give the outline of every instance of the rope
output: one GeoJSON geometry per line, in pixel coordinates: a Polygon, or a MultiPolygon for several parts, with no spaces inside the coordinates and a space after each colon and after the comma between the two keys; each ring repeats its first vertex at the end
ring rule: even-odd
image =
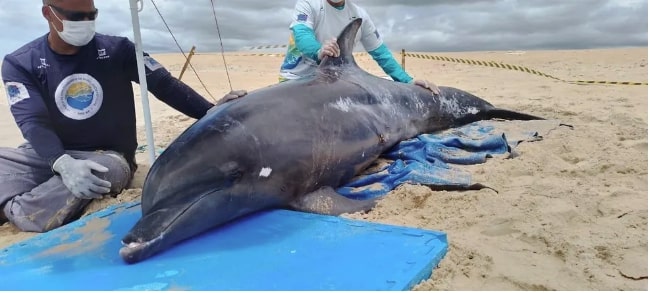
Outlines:
{"type": "Polygon", "coordinates": [[[217,18],[214,2],[213,0],[209,0],[211,1],[214,18],[217,29],[218,35],[220,42],[221,50],[221,54],[223,59],[225,70],[227,77],[230,89],[232,92],[232,86],[229,74],[228,69],[225,58],[224,49],[221,36],[217,18]]]}
{"type": "Polygon", "coordinates": [[[486,61],[466,59],[432,55],[428,54],[406,53],[405,56],[421,59],[427,59],[459,63],[471,65],[478,65],[524,72],[552,79],[558,81],[573,84],[585,85],[590,84],[626,85],[648,85],[648,82],[611,81],[581,80],[569,80],[556,77],[524,66],[514,65],[490,61],[486,61]]]}
{"type": "MultiPolygon", "coordinates": [[[[153,5],[163,22],[173,39],[181,53],[182,53],[186,60],[188,58],[175,37],[170,28],[166,22],[160,11],[154,1],[155,0],[151,0],[151,1],[153,5]]],[[[198,79],[200,83],[213,100],[215,103],[217,102],[213,95],[211,94],[193,66],[190,61],[189,65],[192,70],[198,79]]]]}

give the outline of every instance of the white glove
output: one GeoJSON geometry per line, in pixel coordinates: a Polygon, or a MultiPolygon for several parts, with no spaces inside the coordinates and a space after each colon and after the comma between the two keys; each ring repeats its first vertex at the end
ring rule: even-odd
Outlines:
{"type": "Polygon", "coordinates": [[[321,48],[319,49],[317,53],[318,56],[318,60],[321,60],[326,56],[338,57],[340,54],[340,49],[337,42],[336,38],[333,38],[323,43],[321,48]]]}
{"type": "Polygon", "coordinates": [[[425,89],[430,90],[433,94],[437,95],[440,94],[440,91],[438,87],[432,82],[424,80],[412,80],[411,83],[412,84],[419,86],[425,89]]]}
{"type": "Polygon", "coordinates": [[[210,113],[215,110],[216,110],[217,106],[218,106],[229,101],[243,97],[243,96],[247,95],[247,91],[245,90],[233,90],[227,94],[221,99],[212,107],[208,110],[206,114],[210,113]]]}
{"type": "Polygon", "coordinates": [[[247,95],[247,91],[245,90],[233,90],[227,94],[220,100],[218,104],[224,103],[244,96],[247,95]]]}
{"type": "Polygon", "coordinates": [[[75,159],[68,154],[64,154],[56,160],[53,166],[53,170],[59,173],[65,186],[72,192],[74,196],[84,199],[101,198],[103,194],[110,192],[111,183],[99,178],[92,173],[92,169],[99,172],[107,172],[109,168],[90,160],[75,159]]]}

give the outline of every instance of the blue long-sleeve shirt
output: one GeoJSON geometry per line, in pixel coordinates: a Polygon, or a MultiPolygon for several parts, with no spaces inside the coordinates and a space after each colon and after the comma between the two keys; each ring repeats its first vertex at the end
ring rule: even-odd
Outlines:
{"type": "MultiPolygon", "coordinates": [[[[126,38],[97,34],[92,41],[73,55],[59,55],[48,46],[47,34],[5,56],[2,66],[2,75],[10,105],[10,110],[24,137],[41,157],[48,161],[50,165],[67,150],[112,150],[122,153],[131,165],[135,167],[135,152],[137,145],[135,104],[132,82],[139,82],[134,44],[126,38]]],[[[149,55],[145,54],[145,67],[149,92],[162,101],[190,117],[201,118],[213,104],[207,101],[192,89],[175,78],[149,55]]]]}

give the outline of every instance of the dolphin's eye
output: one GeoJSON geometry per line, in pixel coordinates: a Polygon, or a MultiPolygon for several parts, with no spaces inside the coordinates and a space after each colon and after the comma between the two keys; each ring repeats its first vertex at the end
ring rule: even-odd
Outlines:
{"type": "Polygon", "coordinates": [[[232,172],[227,174],[228,178],[231,178],[232,180],[236,180],[242,177],[242,172],[240,170],[236,170],[232,172]]]}
{"type": "Polygon", "coordinates": [[[230,161],[220,166],[220,171],[228,178],[232,180],[236,180],[242,177],[242,172],[240,168],[238,163],[233,161],[230,161]]]}

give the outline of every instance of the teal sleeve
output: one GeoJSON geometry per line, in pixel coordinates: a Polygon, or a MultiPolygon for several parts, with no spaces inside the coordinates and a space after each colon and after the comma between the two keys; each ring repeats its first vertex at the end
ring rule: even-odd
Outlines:
{"type": "Polygon", "coordinates": [[[394,80],[404,83],[409,83],[414,79],[406,73],[394,58],[392,54],[386,45],[382,44],[376,49],[368,52],[383,70],[387,74],[394,80]]]}
{"type": "Polygon", "coordinates": [[[318,62],[318,51],[321,47],[321,45],[316,38],[315,33],[312,29],[305,25],[301,24],[296,24],[291,29],[293,33],[296,47],[302,54],[318,62]]]}

